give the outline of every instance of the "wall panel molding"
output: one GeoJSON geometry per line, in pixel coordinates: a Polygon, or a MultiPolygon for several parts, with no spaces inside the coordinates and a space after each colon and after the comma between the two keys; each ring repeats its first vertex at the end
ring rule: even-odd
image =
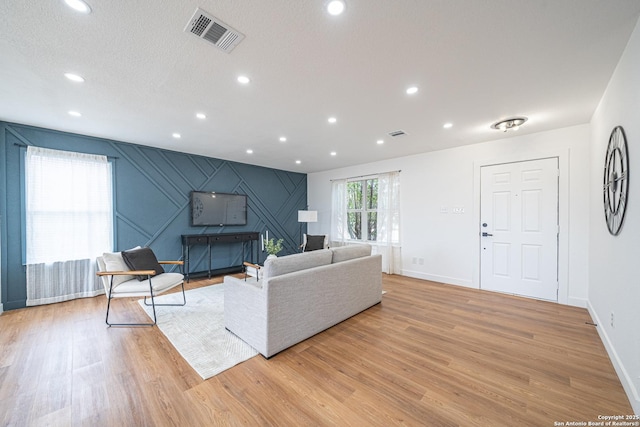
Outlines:
{"type": "MultiPolygon", "coordinates": [[[[159,257],[165,259],[178,259],[182,257],[181,234],[188,234],[249,231],[256,231],[263,234],[268,230],[270,237],[286,239],[282,255],[298,251],[299,224],[297,220],[297,210],[307,208],[307,175],[127,143],[16,124],[0,122],[0,138],[3,172],[0,182],[0,188],[5,188],[0,209],[0,225],[2,233],[1,298],[5,309],[24,308],[26,299],[25,275],[20,256],[23,244],[20,231],[22,214],[19,184],[21,173],[14,160],[19,159],[19,148],[16,144],[105,155],[111,158],[114,174],[115,250],[123,250],[139,245],[152,247],[159,257]],[[240,227],[190,227],[189,195],[192,190],[228,192],[248,195],[248,225],[240,227]]],[[[213,250],[213,268],[240,263],[250,255],[248,250],[243,255],[237,245],[221,245],[213,250]]],[[[204,247],[192,247],[192,270],[206,270],[207,258],[204,247]]],[[[263,261],[267,254],[261,252],[259,262],[263,261]]]]}

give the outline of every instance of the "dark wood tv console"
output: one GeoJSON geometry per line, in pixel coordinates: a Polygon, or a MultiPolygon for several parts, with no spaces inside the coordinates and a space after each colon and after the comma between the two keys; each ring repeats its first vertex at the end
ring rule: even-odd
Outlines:
{"type": "MultiPolygon", "coordinates": [[[[251,258],[251,262],[254,262],[254,246],[253,242],[259,240],[259,232],[240,232],[238,233],[191,234],[187,235],[182,235],[182,250],[185,269],[184,272],[188,282],[191,275],[202,275],[206,274],[209,278],[214,274],[223,274],[242,271],[242,263],[244,259],[241,259],[241,264],[236,266],[231,266],[212,270],[211,265],[211,249],[213,245],[222,244],[241,243],[242,254],[244,258],[245,249],[245,245],[248,241],[251,246],[250,254],[251,258]],[[208,267],[207,271],[190,273],[190,247],[194,245],[206,245],[208,250],[208,267]]],[[[259,245],[256,244],[255,253],[257,262],[258,256],[259,245]]]]}

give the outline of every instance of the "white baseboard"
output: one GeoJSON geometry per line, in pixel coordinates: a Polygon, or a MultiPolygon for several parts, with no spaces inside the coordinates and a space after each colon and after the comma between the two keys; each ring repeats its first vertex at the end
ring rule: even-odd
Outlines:
{"type": "MultiPolygon", "coordinates": [[[[597,325],[596,329],[603,343],[616,372],[626,393],[635,414],[640,414],[640,395],[627,371],[621,361],[604,327],[597,325]]],[[[588,306],[587,308],[594,322],[598,325],[603,325],[603,323],[589,301],[587,301],[588,306]]]]}
{"type": "Polygon", "coordinates": [[[567,305],[583,308],[588,308],[588,300],[581,298],[569,297],[567,303],[567,305]]]}
{"type": "Polygon", "coordinates": [[[3,305],[4,304],[0,303],[0,314],[4,313],[3,312],[3,305]]]}
{"type": "Polygon", "coordinates": [[[477,289],[473,284],[471,280],[462,279],[423,273],[424,272],[420,272],[408,270],[403,270],[402,275],[410,277],[442,283],[460,286],[477,289]]]}

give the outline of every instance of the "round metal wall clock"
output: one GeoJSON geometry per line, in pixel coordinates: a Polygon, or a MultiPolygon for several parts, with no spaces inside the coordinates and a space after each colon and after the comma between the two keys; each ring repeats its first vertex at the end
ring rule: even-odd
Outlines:
{"type": "Polygon", "coordinates": [[[608,230],[614,236],[620,233],[624,218],[628,199],[629,167],[627,146],[625,133],[621,126],[616,126],[612,131],[610,136],[605,158],[604,173],[603,194],[605,218],[608,230]]]}

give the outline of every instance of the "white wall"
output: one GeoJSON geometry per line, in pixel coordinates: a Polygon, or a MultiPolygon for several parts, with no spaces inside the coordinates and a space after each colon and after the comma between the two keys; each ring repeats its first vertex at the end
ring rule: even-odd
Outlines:
{"type": "Polygon", "coordinates": [[[589,232],[590,238],[589,263],[589,308],[614,365],[629,397],[636,414],[640,414],[640,271],[638,267],[640,257],[640,140],[640,29],[638,23],[591,122],[591,179],[589,187],[591,192],[589,232]],[[626,134],[630,161],[629,194],[626,215],[620,234],[615,237],[608,233],[604,218],[602,190],[605,153],[611,131],[617,125],[623,126],[626,134]],[[612,312],[614,316],[614,326],[610,325],[612,312]]]}
{"type": "Polygon", "coordinates": [[[588,222],[589,124],[567,128],[400,158],[308,175],[308,191],[309,209],[318,210],[318,223],[309,224],[309,233],[330,233],[331,180],[401,169],[401,230],[403,274],[450,284],[479,288],[479,169],[481,165],[512,161],[550,157],[558,157],[560,161],[560,219],[561,231],[560,254],[560,302],[586,307],[588,284],[586,265],[588,258],[588,222]],[[464,208],[464,214],[453,214],[453,207],[464,208]],[[444,207],[449,213],[440,213],[444,207]]]}
{"type": "Polygon", "coordinates": [[[640,414],[640,272],[637,266],[640,252],[640,178],[640,142],[640,20],[589,124],[480,144],[401,158],[308,175],[308,195],[310,207],[319,211],[319,223],[309,224],[310,233],[328,233],[330,227],[331,179],[402,169],[401,182],[403,274],[458,285],[478,287],[479,242],[478,215],[479,166],[497,161],[511,161],[547,157],[558,157],[560,161],[560,289],[559,302],[588,308],[636,414],[640,414]],[[602,193],[604,157],[610,133],[615,125],[622,125],[626,131],[630,162],[630,179],[628,207],[621,235],[609,236],[604,219],[602,193]],[[452,207],[464,207],[466,213],[458,215],[452,213],[452,207]],[[412,264],[413,257],[425,259],[423,264],[412,264]],[[449,209],[447,214],[439,213],[442,207],[449,209]]]}

